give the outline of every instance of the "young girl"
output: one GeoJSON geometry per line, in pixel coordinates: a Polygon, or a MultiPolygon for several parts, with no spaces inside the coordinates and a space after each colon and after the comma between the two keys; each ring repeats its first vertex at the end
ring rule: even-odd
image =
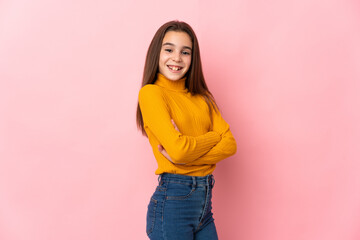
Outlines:
{"type": "Polygon", "coordinates": [[[144,135],[148,137],[158,164],[155,174],[159,175],[159,184],[151,198],[148,207],[146,227],[147,234],[150,239],[163,240],[161,239],[173,240],[177,239],[186,240],[194,239],[199,240],[209,240],[218,239],[213,217],[211,202],[214,179],[212,174],[218,162],[236,153],[236,143],[227,123],[223,119],[212,95],[208,89],[203,76],[198,41],[192,28],[186,23],[178,21],[171,21],[160,27],[153,38],[148,50],[145,63],[142,86],[139,93],[139,102],[137,110],[137,125],[144,135]]]}

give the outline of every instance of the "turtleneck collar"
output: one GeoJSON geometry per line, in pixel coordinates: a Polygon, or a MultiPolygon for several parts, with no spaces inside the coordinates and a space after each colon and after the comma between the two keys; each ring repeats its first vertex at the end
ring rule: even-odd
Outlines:
{"type": "Polygon", "coordinates": [[[159,73],[157,75],[157,79],[154,84],[165,88],[174,91],[183,92],[187,92],[187,90],[185,87],[185,85],[186,77],[183,78],[175,81],[167,79],[165,76],[159,73]]]}

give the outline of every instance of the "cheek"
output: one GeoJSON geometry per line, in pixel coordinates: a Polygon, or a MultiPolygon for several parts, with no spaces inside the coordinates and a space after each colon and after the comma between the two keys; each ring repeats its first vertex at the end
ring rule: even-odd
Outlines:
{"type": "Polygon", "coordinates": [[[160,66],[163,62],[163,58],[160,54],[159,61],[160,66]]]}
{"type": "Polygon", "coordinates": [[[169,58],[170,57],[165,54],[160,54],[159,59],[159,61],[163,62],[163,63],[167,61],[169,58]]]}
{"type": "Polygon", "coordinates": [[[189,68],[190,68],[191,62],[191,58],[187,59],[186,63],[188,67],[189,68]]]}

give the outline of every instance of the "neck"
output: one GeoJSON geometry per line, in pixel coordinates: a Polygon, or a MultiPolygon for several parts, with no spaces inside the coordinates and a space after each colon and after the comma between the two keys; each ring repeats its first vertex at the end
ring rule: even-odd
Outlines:
{"type": "Polygon", "coordinates": [[[185,85],[186,77],[183,78],[175,81],[167,79],[165,76],[159,73],[158,72],[157,79],[155,82],[156,85],[163,87],[170,90],[177,91],[183,91],[183,92],[187,91],[185,85]]]}

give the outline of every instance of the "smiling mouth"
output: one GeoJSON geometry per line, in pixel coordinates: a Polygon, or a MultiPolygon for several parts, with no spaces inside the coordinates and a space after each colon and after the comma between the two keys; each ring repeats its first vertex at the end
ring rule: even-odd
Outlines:
{"type": "Polygon", "coordinates": [[[183,67],[171,65],[167,65],[167,67],[171,70],[175,71],[179,71],[179,70],[183,69],[183,67]]]}

